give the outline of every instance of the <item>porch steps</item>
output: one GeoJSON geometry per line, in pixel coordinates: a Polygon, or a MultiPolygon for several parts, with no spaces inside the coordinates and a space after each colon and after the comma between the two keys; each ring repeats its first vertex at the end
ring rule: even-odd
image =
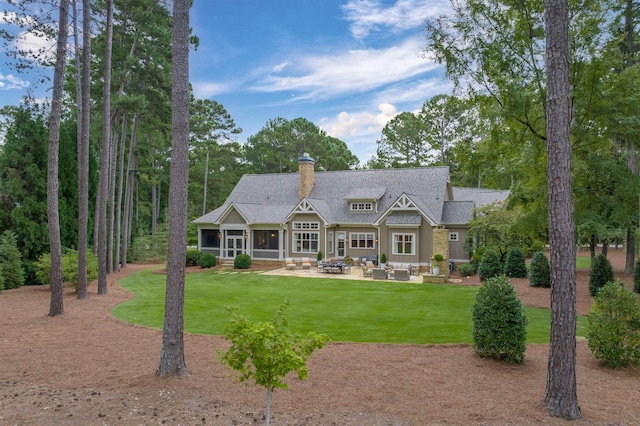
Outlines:
{"type": "Polygon", "coordinates": [[[223,269],[233,269],[234,267],[234,260],[232,259],[223,259],[225,260],[220,260],[220,268],[223,269]]]}

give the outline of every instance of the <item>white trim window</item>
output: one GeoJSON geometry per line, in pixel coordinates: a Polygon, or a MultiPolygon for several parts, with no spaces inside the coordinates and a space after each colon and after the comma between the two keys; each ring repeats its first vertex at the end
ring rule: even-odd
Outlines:
{"type": "Polygon", "coordinates": [[[459,241],[459,233],[457,232],[449,232],[448,240],[451,242],[455,242],[459,241]]]}
{"type": "Polygon", "coordinates": [[[349,237],[350,239],[350,248],[358,248],[375,249],[375,233],[350,233],[349,237]]]}
{"type": "Polygon", "coordinates": [[[372,211],[373,209],[373,203],[371,202],[351,202],[350,205],[350,210],[353,211],[372,211]]]}
{"type": "Polygon", "coordinates": [[[392,251],[394,255],[415,255],[415,234],[411,233],[405,234],[399,234],[393,234],[393,251],[392,251]]]}
{"type": "Polygon", "coordinates": [[[294,222],[292,226],[294,230],[292,233],[292,244],[293,252],[300,253],[317,253],[319,249],[319,222],[294,222]]]}
{"type": "Polygon", "coordinates": [[[334,251],[334,232],[332,231],[331,230],[328,234],[328,253],[333,253],[334,251]]]}

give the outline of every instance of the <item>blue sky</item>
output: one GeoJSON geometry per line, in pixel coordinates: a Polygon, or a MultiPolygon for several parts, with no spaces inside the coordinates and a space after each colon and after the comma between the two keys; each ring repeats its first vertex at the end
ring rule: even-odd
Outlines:
{"type": "MultiPolygon", "coordinates": [[[[190,78],[196,97],[213,99],[222,104],[244,131],[237,139],[242,142],[262,128],[268,120],[278,117],[289,119],[303,117],[315,123],[329,134],[346,142],[350,150],[364,162],[376,151],[376,143],[385,124],[399,112],[418,110],[424,101],[437,94],[450,92],[451,84],[443,78],[443,68],[423,56],[426,40],[424,25],[426,19],[448,13],[450,9],[448,0],[195,0],[191,15],[191,27],[200,40],[200,47],[190,56],[190,78]]],[[[0,66],[0,105],[17,104],[29,85],[24,76],[14,74],[3,62],[0,66]]]]}

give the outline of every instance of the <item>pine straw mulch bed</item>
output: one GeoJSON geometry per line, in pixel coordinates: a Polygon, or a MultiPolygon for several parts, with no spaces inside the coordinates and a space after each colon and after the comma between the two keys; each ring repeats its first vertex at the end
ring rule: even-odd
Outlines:
{"type": "MultiPolygon", "coordinates": [[[[239,384],[216,359],[216,350],[227,348],[227,343],[219,336],[185,335],[185,355],[190,374],[184,378],[159,379],[154,376],[161,348],[161,331],[123,323],[111,317],[109,309],[133,296],[117,285],[118,279],[148,266],[131,264],[123,271],[108,276],[108,295],[97,296],[95,282],[90,287],[90,300],[79,301],[69,288],[65,290],[65,315],[48,318],[50,295],[47,287],[27,287],[0,292],[0,424],[138,425],[142,424],[221,425],[250,425],[262,423],[265,398],[264,389],[239,384]]],[[[310,360],[308,381],[291,378],[289,390],[275,392],[272,404],[272,425],[365,425],[486,424],[490,425],[565,424],[563,420],[549,417],[541,405],[546,383],[548,345],[528,345],[524,365],[515,366],[478,358],[469,345],[402,345],[330,343],[310,360]]],[[[638,369],[611,370],[591,356],[585,341],[579,341],[577,351],[578,397],[583,417],[572,425],[640,424],[640,377],[638,369]]],[[[549,307],[549,289],[530,288],[525,280],[513,280],[525,305],[549,307]]],[[[587,271],[578,271],[578,312],[586,315],[592,302],[587,289],[587,271]]],[[[631,284],[631,276],[623,274],[624,256],[621,250],[610,250],[609,256],[618,277],[631,284]]],[[[478,285],[477,278],[454,277],[463,285],[478,285]]]]}

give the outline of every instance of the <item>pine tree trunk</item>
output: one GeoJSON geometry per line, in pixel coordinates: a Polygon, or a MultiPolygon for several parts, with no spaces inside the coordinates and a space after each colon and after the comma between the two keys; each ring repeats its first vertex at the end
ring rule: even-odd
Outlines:
{"type": "Polygon", "coordinates": [[[545,18],[546,22],[547,102],[547,139],[548,161],[549,234],[551,265],[551,330],[548,365],[548,373],[544,403],[550,415],[570,420],[579,419],[581,414],[577,399],[577,390],[575,366],[576,362],[576,286],[574,228],[572,213],[571,181],[569,58],[568,19],[568,0],[546,0],[545,18]]]}
{"type": "Polygon", "coordinates": [[[66,63],[66,49],[68,29],[67,25],[69,6],[69,0],[61,0],[56,51],[56,61],[54,70],[53,89],[49,127],[48,165],[47,178],[47,213],[49,240],[51,260],[51,277],[50,281],[51,291],[51,296],[49,316],[60,315],[64,313],[63,302],[62,279],[61,244],[59,214],[59,182],[58,177],[60,125],[62,109],[62,102],[64,75],[64,71],[66,63]]]}
{"type": "Polygon", "coordinates": [[[209,148],[207,147],[205,166],[204,181],[203,204],[202,215],[204,216],[207,212],[206,208],[207,204],[208,177],[209,163],[209,148]]]}
{"type": "Polygon", "coordinates": [[[107,255],[107,274],[113,273],[114,268],[114,240],[116,239],[115,232],[115,200],[117,168],[117,154],[118,144],[116,138],[112,137],[110,144],[110,153],[109,192],[108,210],[107,255]]]}
{"type": "Polygon", "coordinates": [[[81,123],[80,128],[81,132],[78,142],[78,299],[88,299],[87,278],[88,216],[89,148],[90,118],[90,98],[91,76],[90,72],[91,62],[91,38],[90,34],[91,12],[91,0],[83,0],[83,43],[82,70],[81,123]]]}
{"type": "Polygon", "coordinates": [[[103,109],[103,118],[102,141],[100,156],[100,160],[101,168],[99,177],[98,200],[98,213],[95,219],[98,223],[98,294],[107,294],[107,243],[106,204],[107,200],[109,169],[109,155],[111,140],[111,116],[110,93],[112,45],[113,10],[112,0],[107,0],[106,7],[107,16],[106,23],[105,63],[104,68],[103,100],[104,104],[103,109]]]}
{"type": "MultiPolygon", "coordinates": [[[[122,222],[123,218],[122,211],[122,205],[124,181],[124,173],[125,143],[125,138],[120,136],[119,155],[119,164],[118,168],[119,172],[118,181],[118,191],[116,204],[116,227],[115,234],[116,238],[115,257],[115,270],[119,272],[121,265],[121,256],[120,252],[122,239],[123,239],[122,232],[122,222]]],[[[122,134],[126,134],[126,114],[122,114],[122,134]]]]}
{"type": "Polygon", "coordinates": [[[169,376],[180,376],[187,373],[184,355],[183,329],[184,325],[184,297],[186,246],[187,211],[188,179],[189,105],[189,16],[190,0],[174,0],[173,18],[172,69],[172,146],[170,174],[168,224],[169,222],[169,244],[167,268],[165,311],[161,354],[157,375],[162,377],[169,376]]]}

